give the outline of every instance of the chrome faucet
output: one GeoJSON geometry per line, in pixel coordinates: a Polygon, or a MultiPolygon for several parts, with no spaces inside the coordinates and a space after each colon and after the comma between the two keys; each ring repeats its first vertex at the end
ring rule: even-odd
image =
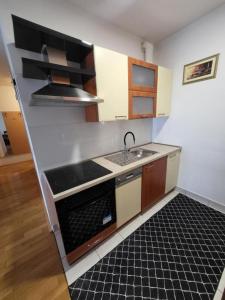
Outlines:
{"type": "Polygon", "coordinates": [[[126,141],[127,135],[131,134],[132,135],[134,144],[135,144],[135,136],[133,132],[129,131],[125,133],[127,134],[124,135],[124,152],[127,156],[127,154],[129,150],[127,147],[126,141]]]}

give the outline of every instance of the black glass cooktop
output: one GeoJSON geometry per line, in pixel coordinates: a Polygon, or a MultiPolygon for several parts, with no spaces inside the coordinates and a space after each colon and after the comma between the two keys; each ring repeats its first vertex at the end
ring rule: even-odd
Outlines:
{"type": "Polygon", "coordinates": [[[96,163],[90,160],[81,163],[68,165],[66,166],[56,168],[51,170],[45,171],[45,173],[53,193],[56,194],[90,181],[106,175],[112,173],[112,172],[96,163]]]}

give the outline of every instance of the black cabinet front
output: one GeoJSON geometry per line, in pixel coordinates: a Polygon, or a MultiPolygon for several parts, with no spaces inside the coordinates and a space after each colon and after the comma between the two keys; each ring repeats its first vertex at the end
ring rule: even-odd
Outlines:
{"type": "Polygon", "coordinates": [[[62,236],[66,253],[67,254],[74,250],[81,245],[109,226],[116,222],[115,193],[115,179],[113,179],[71,196],[57,202],[56,203],[56,207],[62,236]]]}

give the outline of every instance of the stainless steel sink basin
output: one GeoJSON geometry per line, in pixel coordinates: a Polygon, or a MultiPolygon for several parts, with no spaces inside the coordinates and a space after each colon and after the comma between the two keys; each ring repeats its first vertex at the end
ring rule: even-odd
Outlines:
{"type": "Polygon", "coordinates": [[[105,157],[105,159],[106,159],[112,162],[121,166],[127,165],[134,162],[152,155],[156,154],[158,152],[140,148],[135,149],[130,151],[124,151],[113,154],[105,157]]]}
{"type": "Polygon", "coordinates": [[[157,152],[145,149],[139,148],[135,150],[133,150],[130,152],[138,158],[144,158],[157,153],[157,152]]]}

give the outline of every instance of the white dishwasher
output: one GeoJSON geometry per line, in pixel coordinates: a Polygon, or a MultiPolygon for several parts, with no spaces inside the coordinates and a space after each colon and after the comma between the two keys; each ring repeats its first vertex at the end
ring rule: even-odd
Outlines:
{"type": "Polygon", "coordinates": [[[116,180],[116,203],[117,223],[117,227],[121,226],[127,222],[135,216],[141,212],[141,199],[142,171],[142,167],[130,172],[117,177],[116,180]]]}

